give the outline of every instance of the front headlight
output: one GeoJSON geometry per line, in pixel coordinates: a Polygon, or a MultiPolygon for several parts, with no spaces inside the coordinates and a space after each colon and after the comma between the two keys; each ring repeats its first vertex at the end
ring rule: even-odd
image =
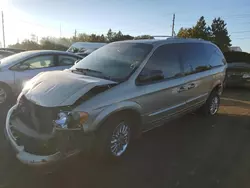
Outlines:
{"type": "Polygon", "coordinates": [[[84,112],[59,112],[57,116],[58,116],[58,119],[54,120],[54,125],[55,123],[56,128],[65,129],[81,129],[83,124],[87,121],[88,117],[88,113],[84,112]]]}
{"type": "Polygon", "coordinates": [[[243,75],[242,78],[250,78],[250,73],[247,73],[243,75]]]}

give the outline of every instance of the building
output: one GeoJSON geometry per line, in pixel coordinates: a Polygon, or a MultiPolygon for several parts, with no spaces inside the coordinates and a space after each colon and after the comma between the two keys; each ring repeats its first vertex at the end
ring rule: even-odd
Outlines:
{"type": "Polygon", "coordinates": [[[235,51],[242,52],[242,49],[240,47],[236,46],[231,46],[233,47],[229,47],[230,51],[235,51]]]}

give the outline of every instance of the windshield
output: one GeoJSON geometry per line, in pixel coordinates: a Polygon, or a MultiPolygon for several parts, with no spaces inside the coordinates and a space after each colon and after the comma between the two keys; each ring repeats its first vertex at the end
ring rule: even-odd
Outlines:
{"type": "Polygon", "coordinates": [[[149,44],[135,43],[112,43],[105,46],[95,51],[83,59],[71,68],[72,70],[77,69],[89,69],[100,72],[107,77],[113,80],[122,81],[127,79],[130,75],[140,64],[151,50],[153,46],[149,44]]]}

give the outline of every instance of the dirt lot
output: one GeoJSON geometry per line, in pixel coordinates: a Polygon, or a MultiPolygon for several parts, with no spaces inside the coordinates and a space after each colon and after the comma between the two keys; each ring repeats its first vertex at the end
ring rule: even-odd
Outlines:
{"type": "MultiPolygon", "coordinates": [[[[70,160],[61,167],[57,173],[45,175],[40,175],[35,173],[7,155],[5,142],[1,138],[0,175],[0,187],[47,188],[53,187],[62,188],[86,187],[91,188],[105,188],[120,187],[118,188],[137,187],[167,188],[176,187],[195,188],[218,187],[233,188],[238,187],[242,188],[250,186],[250,91],[242,90],[227,90],[224,93],[219,114],[215,117],[211,118],[206,118],[193,114],[188,115],[177,121],[172,122],[163,127],[158,128],[143,135],[142,139],[136,141],[127,154],[122,162],[110,165],[100,165],[95,164],[89,159],[87,160],[80,156],[70,160]]],[[[2,126],[4,123],[4,110],[1,110],[1,117],[2,126]]]]}

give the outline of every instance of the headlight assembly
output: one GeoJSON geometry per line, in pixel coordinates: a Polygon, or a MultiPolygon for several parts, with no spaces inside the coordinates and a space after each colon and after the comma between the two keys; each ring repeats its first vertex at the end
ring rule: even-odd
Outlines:
{"type": "Polygon", "coordinates": [[[61,129],[81,129],[84,122],[85,123],[87,121],[88,117],[88,113],[84,112],[59,112],[57,116],[59,117],[55,120],[54,121],[55,127],[61,129]]]}

